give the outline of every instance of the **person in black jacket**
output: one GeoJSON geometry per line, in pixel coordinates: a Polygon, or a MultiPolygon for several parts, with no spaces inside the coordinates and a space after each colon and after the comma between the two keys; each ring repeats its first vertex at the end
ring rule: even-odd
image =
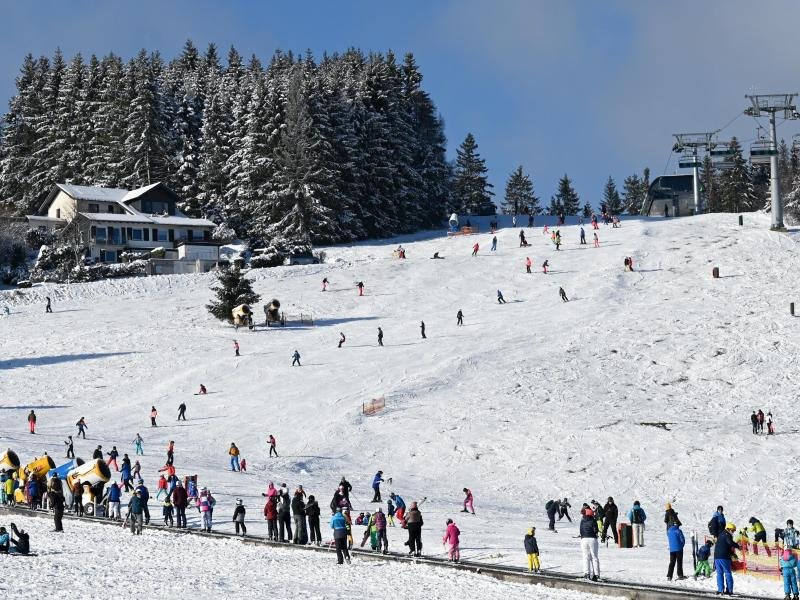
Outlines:
{"type": "Polygon", "coordinates": [[[291,507],[294,520],[295,531],[294,532],[293,543],[304,545],[308,542],[308,536],[306,526],[305,504],[303,500],[303,492],[297,489],[291,501],[291,507]]]}
{"type": "Polygon", "coordinates": [[[344,476],[342,476],[340,481],[339,486],[343,488],[344,497],[349,499],[349,494],[352,489],[352,485],[348,482],[344,476]]]}
{"type": "Polygon", "coordinates": [[[235,529],[236,535],[239,535],[241,527],[241,535],[244,536],[246,535],[246,529],[245,520],[246,510],[241,499],[237,499],[235,508],[232,519],[235,525],[235,529]]]}
{"type": "Polygon", "coordinates": [[[565,516],[569,522],[572,522],[571,518],[569,514],[568,510],[572,505],[568,502],[568,498],[565,497],[558,505],[558,518],[559,522],[565,516]]]}
{"type": "Polygon", "coordinates": [[[64,511],[65,501],[64,496],[59,486],[57,487],[53,487],[48,493],[48,497],[49,503],[54,512],[54,518],[55,532],[63,532],[62,521],[64,511]]]}
{"type": "Polygon", "coordinates": [[[459,309],[457,313],[457,325],[463,325],[463,313],[461,309],[459,309]]]}
{"type": "Polygon", "coordinates": [[[549,520],[548,530],[555,531],[555,517],[558,510],[559,501],[551,499],[546,503],[545,507],[549,520]]]}
{"type": "Polygon", "coordinates": [[[278,500],[278,516],[280,540],[282,542],[291,541],[292,537],[291,522],[290,498],[287,492],[281,490],[279,499],[278,500]]]}
{"type": "Polygon", "coordinates": [[[617,520],[618,518],[618,507],[614,502],[613,497],[608,497],[607,502],[603,508],[604,514],[602,536],[602,541],[606,541],[608,537],[607,533],[610,527],[612,532],[614,543],[618,544],[617,520]]]}
{"type": "Polygon", "coordinates": [[[309,495],[305,510],[305,514],[308,520],[308,527],[311,544],[321,545],[320,516],[320,508],[317,501],[313,495],[309,495]]]}
{"type": "Polygon", "coordinates": [[[524,545],[528,560],[528,566],[529,572],[534,572],[538,573],[540,571],[539,552],[538,544],[535,535],[535,528],[531,526],[524,538],[524,545]]]}
{"type": "Polygon", "coordinates": [[[13,534],[10,541],[18,553],[27,555],[30,551],[29,534],[22,529],[18,529],[16,525],[13,522],[10,524],[13,534]],[[13,539],[15,535],[17,539],[13,539]]]}
{"type": "Polygon", "coordinates": [[[581,547],[584,563],[584,577],[593,581],[598,581],[600,573],[600,566],[598,552],[598,541],[597,537],[599,533],[594,513],[590,508],[582,510],[583,517],[580,522],[579,529],[579,535],[581,539],[581,547]]]}
{"type": "Polygon", "coordinates": [[[727,523],[724,530],[719,533],[714,549],[714,565],[717,575],[717,593],[720,594],[732,595],[734,585],[732,571],[732,558],[735,549],[739,549],[741,547],[733,540],[732,533],[736,529],[734,523],[727,523]]]}
{"type": "Polygon", "coordinates": [[[664,520],[667,531],[673,525],[681,526],[682,524],[678,517],[677,513],[672,507],[671,503],[666,503],[664,520]]]}
{"type": "Polygon", "coordinates": [[[419,510],[417,502],[412,502],[409,510],[405,518],[409,535],[409,539],[406,543],[409,547],[409,555],[413,554],[420,558],[422,549],[421,530],[424,524],[422,516],[419,510]]]}

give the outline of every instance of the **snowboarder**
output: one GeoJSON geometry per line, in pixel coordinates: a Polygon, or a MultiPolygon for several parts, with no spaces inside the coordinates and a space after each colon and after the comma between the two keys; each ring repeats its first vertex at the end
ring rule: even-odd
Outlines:
{"type": "Polygon", "coordinates": [[[240,451],[234,443],[231,443],[229,450],[230,462],[232,472],[233,471],[239,471],[239,459],[240,451]]]}
{"type": "Polygon", "coordinates": [[[600,566],[598,552],[598,532],[597,523],[594,517],[594,512],[590,509],[586,509],[581,520],[579,528],[579,533],[584,565],[584,577],[593,581],[598,581],[600,574],[600,566]]]}
{"type": "Polygon", "coordinates": [[[30,434],[35,434],[36,422],[37,418],[34,411],[35,410],[31,410],[27,418],[29,426],[29,430],[30,434]]]}
{"type": "Polygon", "coordinates": [[[519,236],[520,243],[520,247],[525,247],[529,245],[526,239],[525,235],[524,230],[520,229],[519,236]]]}
{"type": "Polygon", "coordinates": [[[46,298],[46,305],[45,309],[46,313],[52,313],[51,300],[49,296],[47,297],[46,298]]]}
{"type": "Polygon", "coordinates": [[[156,419],[158,415],[156,408],[153,406],[151,406],[150,417],[151,423],[151,427],[157,427],[156,419]]]}
{"type": "Polygon", "coordinates": [[[525,265],[526,267],[526,271],[529,275],[531,272],[531,270],[532,262],[530,258],[531,257],[526,257],[525,265]]]}
{"type": "Polygon", "coordinates": [[[271,434],[270,433],[268,440],[270,446],[269,455],[271,458],[273,454],[277,459],[278,455],[278,454],[276,450],[276,438],[271,434]]]}
{"type": "Polygon", "coordinates": [[[585,232],[584,228],[581,225],[580,230],[580,244],[582,245],[586,245],[586,241],[585,232]]]}
{"type": "Polygon", "coordinates": [[[457,313],[457,325],[459,326],[463,325],[463,313],[461,309],[459,309],[457,313]]]}
{"type": "Polygon", "coordinates": [[[549,261],[547,260],[546,259],[542,265],[543,273],[546,274],[548,273],[549,261]]]}
{"type": "Polygon", "coordinates": [[[555,518],[558,511],[558,507],[559,503],[557,500],[551,499],[545,504],[545,509],[547,513],[549,521],[548,530],[555,531],[555,518]]]}
{"type": "Polygon", "coordinates": [[[381,327],[378,327],[378,345],[382,347],[383,345],[383,332],[381,327]]]}
{"type": "Polygon", "coordinates": [[[328,281],[327,277],[323,279],[322,284],[322,292],[327,291],[328,281]]]}
{"type": "Polygon", "coordinates": [[[71,435],[69,435],[67,440],[63,443],[67,446],[66,454],[66,458],[70,458],[74,459],[75,457],[74,450],[74,446],[73,439],[71,435]]]}
{"type": "Polygon", "coordinates": [[[345,336],[342,331],[341,333],[340,331],[340,339],[338,343],[338,348],[341,348],[343,344],[346,340],[345,336]]]}
{"type": "Polygon", "coordinates": [[[593,235],[593,244],[595,248],[599,248],[600,246],[599,239],[596,232],[594,232],[593,235]]]}
{"type": "Polygon", "coordinates": [[[422,339],[426,339],[425,325],[424,321],[421,321],[420,326],[420,330],[422,339]]]}
{"type": "Polygon", "coordinates": [[[499,304],[505,304],[506,302],[501,291],[499,290],[497,290],[497,300],[499,304]]]}
{"type": "Polygon", "coordinates": [[[201,382],[199,390],[198,395],[206,395],[207,393],[207,389],[201,382]]]}
{"type": "Polygon", "coordinates": [[[364,285],[362,281],[359,281],[356,285],[359,291],[358,295],[361,296],[363,296],[363,291],[364,285]]]}
{"type": "Polygon", "coordinates": [[[443,545],[445,545],[448,555],[448,560],[455,563],[459,562],[460,558],[459,539],[460,531],[452,519],[448,518],[446,522],[446,530],[443,539],[443,545]]]}
{"type": "Polygon", "coordinates": [[[336,512],[331,518],[330,522],[330,526],[333,530],[338,564],[342,565],[345,560],[350,564],[350,555],[347,546],[348,530],[345,518],[341,508],[338,508],[336,512]]]}
{"type": "Polygon", "coordinates": [[[436,259],[436,260],[440,259],[444,259],[445,258],[438,255],[440,254],[437,250],[432,257],[432,259],[436,259]]]}
{"type": "Polygon", "coordinates": [[[526,534],[524,538],[524,546],[528,561],[528,568],[529,572],[534,572],[538,573],[540,571],[539,552],[538,544],[535,535],[535,527],[531,527],[526,534]]]}
{"type": "Polygon", "coordinates": [[[465,493],[465,497],[463,501],[463,507],[461,512],[470,512],[474,515],[475,513],[473,505],[473,495],[470,489],[465,487],[462,491],[465,493]]]}
{"type": "Polygon", "coordinates": [[[234,340],[233,343],[234,344],[235,356],[240,356],[240,348],[239,344],[237,340],[234,340]]]}
{"type": "Polygon", "coordinates": [[[473,246],[472,256],[475,257],[477,254],[479,250],[479,244],[477,241],[473,246]]]}
{"type": "Polygon", "coordinates": [[[606,541],[608,538],[608,530],[611,529],[615,545],[618,543],[617,521],[618,517],[618,507],[614,502],[613,497],[609,497],[603,508],[604,516],[603,520],[602,541],[606,541]]]}
{"type": "Polygon", "coordinates": [[[243,538],[246,534],[245,515],[246,511],[241,498],[236,499],[236,505],[232,519],[235,525],[235,532],[238,536],[241,528],[241,534],[243,538]]]}
{"type": "Polygon", "coordinates": [[[559,294],[563,302],[568,302],[569,300],[563,288],[564,287],[559,287],[559,294]]]}
{"type": "Polygon", "coordinates": [[[667,575],[667,579],[671,581],[673,576],[674,570],[677,563],[677,578],[680,580],[686,579],[683,572],[683,549],[685,545],[685,538],[683,533],[680,528],[680,523],[673,523],[667,531],[667,534],[670,558],[667,575]]]}
{"type": "Polygon", "coordinates": [[[497,243],[497,238],[498,237],[494,236],[492,241],[492,245],[491,246],[490,251],[496,251],[497,243]]]}
{"type": "Polygon", "coordinates": [[[135,448],[135,455],[144,455],[143,448],[143,439],[139,433],[137,432],[136,437],[133,441],[135,448]]]}
{"type": "Polygon", "coordinates": [[[421,513],[419,510],[417,502],[412,502],[409,510],[405,518],[405,522],[409,533],[409,538],[406,543],[409,547],[409,555],[413,554],[420,558],[422,549],[421,530],[424,523],[421,513]]]}
{"type": "Polygon", "coordinates": [[[717,539],[714,549],[714,566],[717,573],[717,594],[723,594],[732,595],[734,584],[732,572],[732,557],[734,549],[738,549],[741,547],[733,540],[732,533],[737,529],[733,523],[727,523],[717,539]]]}
{"type": "Polygon", "coordinates": [[[558,504],[558,518],[559,522],[565,516],[569,522],[572,522],[571,518],[567,509],[571,508],[571,504],[568,502],[568,498],[564,497],[558,504]]]}
{"type": "Polygon", "coordinates": [[[186,420],[185,414],[186,408],[186,404],[183,402],[179,405],[178,410],[178,415],[177,420],[186,420]]]}
{"type": "Polygon", "coordinates": [[[374,477],[372,483],[372,487],[374,491],[372,502],[381,502],[380,483],[384,481],[382,477],[383,471],[379,470],[374,477]]]}
{"type": "Polygon", "coordinates": [[[644,547],[644,534],[645,528],[646,514],[640,505],[640,503],[637,499],[628,513],[628,518],[632,526],[633,534],[633,547],[644,547]]]}
{"type": "Polygon", "coordinates": [[[298,366],[302,366],[300,362],[300,355],[298,351],[299,350],[295,350],[292,356],[293,360],[292,361],[292,365],[290,366],[295,366],[295,364],[298,366]]]}

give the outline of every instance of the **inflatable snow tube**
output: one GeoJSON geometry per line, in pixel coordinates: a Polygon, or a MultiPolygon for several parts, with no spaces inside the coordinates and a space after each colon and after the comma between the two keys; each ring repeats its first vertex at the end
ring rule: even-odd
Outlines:
{"type": "Polygon", "coordinates": [[[50,456],[46,455],[35,459],[25,466],[25,471],[37,478],[44,478],[50,470],[55,468],[55,463],[50,456]]]}
{"type": "Polygon", "coordinates": [[[68,473],[72,470],[84,464],[84,461],[80,458],[75,458],[47,472],[47,477],[49,481],[53,476],[57,474],[60,479],[65,479],[68,473]]]}
{"type": "Polygon", "coordinates": [[[0,456],[0,471],[12,471],[17,470],[20,466],[20,461],[18,456],[15,452],[9,449],[0,456]]]}
{"type": "Polygon", "coordinates": [[[100,459],[95,459],[74,468],[67,473],[65,482],[71,490],[77,480],[84,484],[88,483],[92,485],[99,483],[107,483],[111,478],[111,473],[107,464],[100,459]]]}

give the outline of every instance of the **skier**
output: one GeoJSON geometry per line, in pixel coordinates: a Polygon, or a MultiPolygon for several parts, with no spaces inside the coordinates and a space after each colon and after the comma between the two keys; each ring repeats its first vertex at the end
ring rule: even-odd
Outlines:
{"type": "Polygon", "coordinates": [[[356,285],[359,291],[358,295],[361,296],[363,296],[363,291],[364,285],[362,281],[359,281],[356,285]]]}
{"type": "Polygon", "coordinates": [[[49,296],[47,297],[46,298],[46,305],[45,309],[46,313],[52,313],[51,300],[49,296]]]}
{"type": "Polygon", "coordinates": [[[497,299],[499,304],[505,304],[506,302],[501,291],[499,290],[497,290],[497,299]]]}
{"type": "Polygon", "coordinates": [[[215,506],[216,502],[207,487],[203,487],[197,500],[197,506],[201,514],[203,523],[203,527],[205,531],[210,533],[212,529],[213,513],[213,507],[215,506]]]}
{"type": "Polygon", "coordinates": [[[240,348],[239,344],[237,340],[233,340],[234,348],[235,352],[235,356],[240,356],[240,348]]]}
{"type": "Polygon", "coordinates": [[[134,463],[131,473],[132,480],[133,479],[140,479],[140,476],[141,466],[138,460],[134,463]]]}
{"type": "Polygon", "coordinates": [[[239,457],[240,451],[234,443],[231,443],[229,450],[230,462],[232,472],[233,471],[239,471],[239,457]]]}
{"type": "Polygon", "coordinates": [[[378,345],[382,347],[383,345],[383,332],[381,327],[378,327],[378,345]]]}
{"type": "Polygon", "coordinates": [[[381,502],[380,483],[384,481],[382,477],[383,471],[379,470],[374,477],[372,483],[372,487],[374,491],[372,502],[381,502]]]}
{"type": "Polygon", "coordinates": [[[579,528],[579,533],[584,565],[584,577],[593,581],[598,581],[600,574],[600,566],[598,552],[598,541],[597,537],[598,533],[597,523],[594,517],[594,512],[590,509],[585,509],[579,528]]]}
{"type": "Polygon", "coordinates": [[[162,504],[162,514],[164,522],[164,527],[174,527],[174,521],[173,517],[174,511],[173,505],[169,495],[167,495],[164,500],[162,504]]]}
{"type": "Polygon", "coordinates": [[[422,339],[426,339],[425,326],[425,325],[424,321],[421,321],[420,326],[420,330],[422,339]]]}
{"type": "Polygon", "coordinates": [[[407,543],[409,547],[409,555],[413,554],[420,558],[422,549],[421,530],[424,524],[422,516],[419,510],[417,502],[412,502],[405,520],[409,535],[407,543]]]}
{"type": "Polygon", "coordinates": [[[388,554],[387,521],[386,516],[383,512],[381,507],[379,507],[373,517],[377,543],[376,550],[384,554],[388,554]]]}
{"type": "Polygon", "coordinates": [[[727,523],[717,539],[714,549],[714,566],[717,573],[717,594],[723,594],[732,595],[734,584],[732,572],[732,556],[734,549],[738,549],[741,547],[733,540],[732,533],[737,529],[733,523],[727,523]]]}
{"type": "Polygon", "coordinates": [[[338,343],[338,348],[341,348],[343,344],[346,340],[345,336],[342,331],[341,333],[340,331],[340,339],[338,343]]]}
{"type": "Polygon", "coordinates": [[[241,534],[243,538],[246,534],[245,515],[246,511],[241,498],[236,499],[236,505],[232,519],[235,525],[235,531],[236,535],[239,535],[241,527],[241,534]]]}
{"type": "Polygon", "coordinates": [[[711,549],[713,546],[713,541],[709,539],[704,544],[700,546],[696,552],[697,563],[694,575],[695,581],[701,573],[706,578],[710,578],[712,570],[709,564],[709,560],[711,549]]]}
{"type": "Polygon", "coordinates": [[[519,237],[520,243],[520,247],[525,247],[529,245],[525,237],[525,235],[524,230],[520,229],[519,237]]]}
{"type": "Polygon", "coordinates": [[[526,271],[529,275],[531,272],[531,270],[532,262],[530,258],[531,257],[526,257],[525,265],[526,267],[526,271]]]}
{"type": "Polygon", "coordinates": [[[594,232],[593,235],[593,244],[595,248],[599,248],[600,246],[599,239],[596,232],[594,232]]]}
{"type": "Polygon", "coordinates": [[[524,545],[528,561],[528,568],[529,572],[534,572],[538,573],[540,571],[539,552],[538,544],[535,535],[535,527],[531,527],[528,531],[524,538],[524,545]]]}
{"type": "Polygon", "coordinates": [[[568,498],[564,497],[558,504],[558,518],[559,522],[565,516],[569,522],[572,522],[571,518],[567,509],[571,508],[571,504],[568,502],[568,498]]]}
{"type": "Polygon", "coordinates": [[[157,489],[156,500],[159,500],[162,494],[168,497],[167,488],[168,486],[167,481],[163,474],[161,474],[157,482],[157,489]]]}
{"type": "Polygon", "coordinates": [[[586,244],[585,231],[583,227],[581,225],[580,230],[580,243],[581,245],[585,245],[586,244]]]}
{"type": "Polygon", "coordinates": [[[395,504],[395,515],[400,523],[401,527],[405,526],[404,518],[406,511],[406,506],[403,498],[393,492],[390,494],[390,498],[395,504]]]}
{"type": "Polygon", "coordinates": [[[559,504],[557,500],[551,499],[545,504],[545,509],[547,513],[549,521],[548,529],[551,531],[555,531],[555,518],[558,511],[558,506],[559,504]]]}
{"type": "Polygon", "coordinates": [[[151,427],[157,427],[156,419],[158,414],[156,408],[153,406],[151,406],[150,417],[151,423],[151,427]]]}
{"type": "MultiPolygon", "coordinates": [[[[131,497],[128,506],[128,515],[126,518],[126,523],[129,518],[131,521],[131,530],[133,535],[141,535],[143,515],[143,505],[140,492],[137,489],[131,497]]],[[[123,527],[126,525],[123,522],[123,527]]]]}
{"type": "Polygon", "coordinates": [[[645,528],[646,514],[640,505],[640,503],[637,499],[628,513],[628,518],[632,526],[633,534],[633,547],[644,547],[644,534],[645,528]]]}
{"type": "Polygon", "coordinates": [[[116,472],[119,472],[119,469],[117,461],[119,454],[116,448],[116,446],[112,446],[112,450],[106,454],[110,457],[106,462],[109,467],[113,465],[116,472]]]}
{"type": "Polygon", "coordinates": [[[127,492],[133,489],[132,482],[132,475],[130,459],[125,453],[122,461],[121,472],[121,480],[124,485],[126,493],[127,492]]]}
{"type": "Polygon", "coordinates": [[[30,434],[35,434],[36,422],[37,418],[34,411],[35,410],[31,410],[27,418],[29,426],[29,430],[30,434]]]}
{"type": "Polygon", "coordinates": [[[277,459],[278,455],[276,448],[276,438],[271,434],[270,433],[268,440],[270,447],[269,453],[269,457],[272,457],[273,453],[277,459]]]}
{"type": "Polygon", "coordinates": [[[606,541],[608,538],[608,530],[611,529],[615,545],[618,544],[617,520],[618,518],[618,507],[614,502],[613,497],[609,497],[603,508],[604,515],[602,537],[602,541],[606,541]]]}
{"type": "Polygon", "coordinates": [[[350,556],[347,547],[348,530],[346,521],[341,508],[338,508],[330,520],[330,526],[333,530],[338,564],[342,565],[345,560],[350,564],[350,556]]]}
{"type": "Polygon", "coordinates": [[[464,487],[463,492],[465,493],[465,497],[463,501],[463,507],[461,512],[470,512],[474,515],[475,513],[473,505],[473,495],[470,489],[464,487]],[[469,507],[469,511],[467,510],[469,507]]]}
{"type": "Polygon", "coordinates": [[[492,241],[492,245],[491,246],[490,251],[496,251],[497,243],[497,238],[498,237],[494,236],[492,241]]]}
{"type": "Polygon", "coordinates": [[[457,325],[459,326],[463,325],[463,313],[461,309],[459,309],[457,313],[457,325]]]}
{"type": "Polygon", "coordinates": [[[548,273],[549,261],[547,260],[546,259],[542,265],[543,273],[546,274],[548,273]]]}
{"type": "Polygon", "coordinates": [[[564,287],[559,287],[559,294],[563,302],[568,302],[569,300],[563,288],[564,287]]]}
{"type": "Polygon", "coordinates": [[[325,277],[322,282],[322,292],[327,291],[328,281],[327,277],[325,277]]]}
{"type": "Polygon", "coordinates": [[[166,465],[169,466],[173,465],[174,459],[174,441],[170,439],[167,449],[167,454],[166,465]]]}
{"type": "Polygon", "coordinates": [[[758,429],[759,433],[763,433],[764,427],[764,423],[765,417],[763,411],[759,408],[757,415],[758,425],[758,429]]]}
{"type": "Polygon", "coordinates": [[[759,543],[767,543],[766,535],[766,531],[762,523],[756,517],[751,517],[749,520],[750,526],[746,529],[753,532],[754,536],[754,542],[759,543]]]}
{"type": "Polygon", "coordinates": [[[178,410],[178,416],[177,420],[186,420],[185,414],[186,408],[186,404],[183,402],[179,405],[178,410]]]}
{"type": "Polygon", "coordinates": [[[387,518],[387,522],[389,526],[395,527],[395,519],[394,519],[396,512],[396,508],[392,500],[392,496],[395,494],[391,494],[389,499],[387,501],[387,510],[386,514],[387,518]]]}
{"type": "Polygon", "coordinates": [[[677,563],[677,578],[680,580],[686,579],[683,572],[683,549],[685,545],[685,538],[679,523],[674,523],[668,529],[667,534],[670,557],[669,565],[667,575],[667,579],[671,581],[673,576],[674,569],[677,563]]]}
{"type": "Polygon", "coordinates": [[[452,519],[448,518],[446,522],[446,530],[443,539],[443,544],[446,547],[448,555],[448,560],[455,563],[459,562],[460,558],[459,539],[460,531],[452,519]]]}
{"type": "Polygon", "coordinates": [[[200,386],[199,390],[198,395],[206,395],[207,393],[206,387],[201,383],[200,386]]]}
{"type": "Polygon", "coordinates": [[[320,546],[322,541],[320,527],[320,507],[314,495],[309,495],[305,510],[305,515],[308,521],[309,543],[312,545],[320,546]]]}
{"type": "Polygon", "coordinates": [[[774,433],[774,426],[771,412],[767,414],[767,425],[768,435],[773,435],[774,433]]]}
{"type": "Polygon", "coordinates": [[[560,232],[560,230],[556,230],[555,237],[554,241],[556,249],[556,251],[560,251],[560,246],[562,242],[560,232]]]}
{"type": "Polygon", "coordinates": [[[477,254],[479,250],[479,244],[477,241],[473,246],[472,256],[475,257],[477,254]]]}
{"type": "Polygon", "coordinates": [[[295,366],[295,364],[298,366],[302,366],[300,362],[300,355],[297,349],[293,352],[292,358],[293,358],[291,366],[295,366]]]}
{"type": "Polygon", "coordinates": [[[133,441],[135,448],[135,455],[144,455],[143,448],[143,439],[139,433],[137,432],[136,437],[133,441]]]}
{"type": "Polygon", "coordinates": [[[66,454],[66,458],[70,458],[75,459],[74,448],[73,439],[71,435],[68,435],[68,439],[64,443],[67,447],[66,454]]]}
{"type": "Polygon", "coordinates": [[[779,564],[783,580],[785,600],[798,599],[798,585],[796,572],[798,564],[797,558],[791,550],[785,549],[779,558],[779,564]]]}

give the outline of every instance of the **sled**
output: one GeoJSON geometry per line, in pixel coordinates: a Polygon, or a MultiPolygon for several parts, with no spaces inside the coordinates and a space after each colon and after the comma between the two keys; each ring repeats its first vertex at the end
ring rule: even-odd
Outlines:
{"type": "Polygon", "coordinates": [[[454,231],[448,231],[447,234],[450,237],[457,236],[479,234],[479,226],[464,226],[454,231]]]}

